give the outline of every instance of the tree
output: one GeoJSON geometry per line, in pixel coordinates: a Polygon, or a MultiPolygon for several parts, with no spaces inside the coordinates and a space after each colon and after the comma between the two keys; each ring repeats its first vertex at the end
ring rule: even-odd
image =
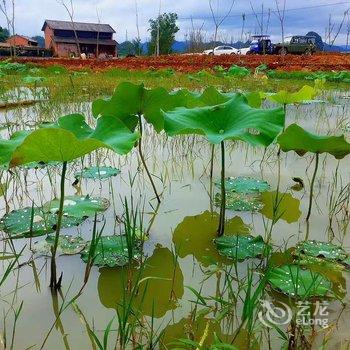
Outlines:
{"type": "Polygon", "coordinates": [[[176,13],[163,13],[165,14],[159,15],[157,19],[149,19],[150,26],[149,30],[151,34],[151,41],[148,48],[149,54],[153,54],[157,52],[157,43],[159,40],[159,54],[170,54],[172,51],[172,46],[175,40],[175,36],[179,29],[176,23],[178,16],[176,13]]]}
{"type": "Polygon", "coordinates": [[[36,35],[38,36],[34,36],[30,38],[38,42],[38,46],[41,48],[44,48],[45,46],[45,38],[42,36],[36,35]]]}
{"type": "Polygon", "coordinates": [[[281,34],[282,44],[284,44],[285,40],[285,18],[286,4],[286,0],[283,0],[282,6],[281,7],[278,0],[275,0],[277,12],[277,16],[279,20],[281,28],[281,34]]]}
{"type": "Polygon", "coordinates": [[[0,25],[0,42],[5,42],[9,37],[9,33],[8,29],[4,28],[3,29],[0,25]]]}
{"type": "Polygon", "coordinates": [[[74,14],[74,7],[73,0],[69,0],[67,3],[63,0],[57,0],[65,9],[70,19],[70,20],[74,34],[77,48],[77,52],[79,57],[81,56],[81,52],[80,47],[79,40],[76,28],[75,29],[74,14]]]}
{"type": "Polygon", "coordinates": [[[223,23],[229,16],[231,14],[235,1],[236,0],[232,0],[226,13],[222,16],[219,15],[219,9],[221,8],[219,0],[217,0],[217,12],[215,13],[213,6],[212,0],[209,0],[209,5],[214,24],[215,28],[214,37],[214,45],[217,41],[218,30],[223,23]]]}

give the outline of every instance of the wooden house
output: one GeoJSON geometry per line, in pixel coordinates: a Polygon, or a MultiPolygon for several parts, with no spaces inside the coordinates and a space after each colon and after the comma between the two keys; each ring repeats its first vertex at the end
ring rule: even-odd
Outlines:
{"type": "Polygon", "coordinates": [[[115,31],[110,25],[106,24],[85,23],[64,21],[52,20],[46,20],[42,28],[45,35],[45,49],[51,49],[55,57],[77,57],[79,52],[78,47],[79,45],[80,53],[85,53],[87,57],[107,57],[116,56],[116,51],[117,43],[113,38],[115,31]]]}

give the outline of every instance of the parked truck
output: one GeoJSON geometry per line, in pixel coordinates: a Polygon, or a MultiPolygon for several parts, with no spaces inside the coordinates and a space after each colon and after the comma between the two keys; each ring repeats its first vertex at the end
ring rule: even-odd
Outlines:
{"type": "Polygon", "coordinates": [[[279,43],[275,45],[274,52],[277,54],[284,55],[289,54],[310,55],[314,54],[317,50],[316,43],[316,38],[312,36],[293,36],[285,39],[284,43],[279,43]]]}

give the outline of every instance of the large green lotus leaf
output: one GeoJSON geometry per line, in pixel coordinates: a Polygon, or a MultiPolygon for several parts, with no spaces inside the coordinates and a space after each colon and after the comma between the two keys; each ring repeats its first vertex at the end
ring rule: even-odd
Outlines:
{"type": "MultiPolygon", "coordinates": [[[[79,218],[84,218],[95,215],[96,213],[103,212],[108,208],[110,204],[108,200],[104,198],[98,198],[87,196],[68,196],[64,198],[63,215],[68,216],[79,218]]],[[[55,214],[59,211],[59,199],[55,199],[43,205],[43,209],[47,212],[55,214]]]]}
{"type": "Polygon", "coordinates": [[[329,243],[312,240],[313,241],[308,241],[300,242],[296,247],[295,253],[298,255],[300,254],[314,257],[332,261],[336,261],[340,262],[346,259],[348,255],[342,247],[329,243]]]}
{"type": "MultiPolygon", "coordinates": [[[[219,255],[214,243],[214,240],[217,236],[217,229],[219,222],[219,214],[206,211],[199,215],[187,217],[175,228],[172,239],[180,258],[184,258],[189,255],[193,255],[199,263],[206,267],[217,262],[230,264],[231,263],[219,255]]],[[[240,217],[235,217],[232,219],[225,222],[225,235],[248,234],[250,230],[249,226],[245,225],[240,217]]]]}
{"type": "Polygon", "coordinates": [[[15,150],[24,140],[30,133],[30,131],[21,131],[14,133],[9,140],[1,139],[0,140],[0,166],[4,167],[8,167],[12,157],[12,155],[15,150]]]}
{"type": "Polygon", "coordinates": [[[266,244],[261,236],[255,237],[248,235],[237,235],[233,236],[223,236],[215,239],[215,243],[219,253],[231,259],[237,260],[241,261],[250,258],[256,258],[266,256],[269,250],[270,250],[270,246],[266,244]]]}
{"type": "MultiPolygon", "coordinates": [[[[198,94],[194,93],[187,92],[187,100],[186,104],[179,107],[183,107],[192,108],[197,107],[212,106],[224,103],[230,100],[235,94],[229,93],[223,93],[211,86],[206,88],[203,92],[198,94]]],[[[186,93],[186,90],[183,90],[183,93],[186,93]]]]}
{"type": "Polygon", "coordinates": [[[201,107],[189,109],[181,107],[169,112],[164,112],[165,120],[165,131],[171,136],[182,134],[194,134],[205,135],[211,143],[217,144],[225,140],[242,140],[253,145],[258,145],[267,146],[272,143],[283,127],[285,115],[282,109],[255,109],[249,106],[245,97],[240,94],[234,94],[231,100],[225,103],[219,105],[206,107],[201,107]]]}
{"type": "MultiPolygon", "coordinates": [[[[58,241],[57,251],[56,255],[74,255],[80,253],[85,247],[87,243],[82,237],[76,237],[68,235],[60,235],[58,241]]],[[[32,248],[33,253],[40,256],[51,256],[51,249],[54,245],[55,240],[55,236],[49,235],[46,239],[41,241],[35,242],[32,248]]]]}
{"type": "Polygon", "coordinates": [[[346,141],[345,136],[323,136],[312,134],[296,124],[291,124],[278,138],[278,142],[281,148],[284,152],[295,151],[298,155],[302,156],[308,152],[321,154],[322,153],[328,153],[332,155],[337,159],[341,159],[350,153],[350,144],[346,141]]]}
{"type": "Polygon", "coordinates": [[[297,222],[302,214],[300,210],[300,200],[295,198],[289,193],[281,193],[275,191],[269,192],[262,193],[259,200],[263,203],[263,207],[260,211],[265,217],[271,220],[283,220],[289,223],[297,222]]]}
{"type": "Polygon", "coordinates": [[[144,261],[141,268],[132,268],[128,267],[116,269],[108,268],[101,268],[98,283],[98,292],[101,303],[106,307],[121,310],[123,304],[129,303],[130,297],[128,286],[138,286],[138,292],[131,301],[131,305],[134,311],[139,311],[142,315],[151,316],[155,318],[161,318],[170,310],[175,310],[179,305],[178,301],[183,297],[184,291],[184,278],[179,264],[177,260],[169,249],[157,246],[152,255],[144,261]]]}
{"type": "MultiPolygon", "coordinates": [[[[269,190],[270,189],[270,185],[265,181],[249,177],[245,177],[241,176],[235,178],[231,177],[226,179],[225,182],[225,187],[226,191],[231,191],[239,193],[261,193],[269,190]]],[[[216,182],[215,185],[219,188],[221,188],[221,182],[216,182]]]]}
{"type": "MultiPolygon", "coordinates": [[[[130,263],[127,237],[124,235],[115,235],[111,236],[105,236],[100,238],[96,246],[93,264],[97,266],[117,267],[121,267],[126,265],[130,263]]],[[[87,263],[89,258],[89,253],[90,245],[87,245],[86,249],[81,253],[81,257],[83,261],[87,263]]],[[[138,260],[141,253],[139,245],[138,245],[133,248],[132,256],[133,254],[133,259],[138,260]]]]}
{"type": "MultiPolygon", "coordinates": [[[[54,213],[47,213],[41,208],[33,208],[30,207],[12,211],[5,215],[1,220],[1,228],[13,238],[34,237],[40,236],[54,232],[57,224],[57,215],[54,213]],[[33,219],[31,218],[33,213],[33,219]]],[[[62,228],[67,228],[77,226],[82,223],[84,219],[82,217],[62,216],[62,228]]]]}
{"type": "MultiPolygon", "coordinates": [[[[260,199],[260,197],[255,194],[240,193],[232,192],[226,192],[226,208],[235,211],[247,212],[245,211],[254,212],[258,211],[263,208],[263,204],[260,199]]],[[[215,205],[220,208],[221,202],[221,193],[217,193],[215,196],[215,205]]]]}
{"type": "Polygon", "coordinates": [[[266,94],[265,96],[270,100],[282,105],[287,104],[301,103],[305,100],[311,100],[317,95],[317,91],[312,87],[307,85],[305,85],[297,92],[293,93],[283,90],[273,94],[266,94]]]}
{"type": "Polygon", "coordinates": [[[113,96],[108,100],[98,100],[93,103],[92,109],[94,117],[105,116],[112,116],[125,122],[131,118],[130,126],[135,128],[138,120],[135,116],[139,114],[143,115],[147,122],[153,125],[156,131],[159,132],[163,130],[164,126],[164,120],[161,110],[165,111],[173,109],[176,107],[186,105],[187,99],[187,95],[180,91],[169,93],[165,88],[146,89],[143,84],[137,85],[126,82],[120,84],[115,90],[113,96]]]}
{"type": "Polygon", "coordinates": [[[326,296],[333,286],[330,281],[320,274],[307,269],[303,269],[298,265],[284,265],[280,267],[275,267],[268,270],[267,275],[268,281],[273,289],[293,297],[307,298],[310,297],[322,297],[326,296]]]}
{"type": "Polygon", "coordinates": [[[99,167],[95,166],[95,167],[84,168],[81,172],[74,173],[76,178],[95,179],[105,179],[116,176],[116,175],[120,174],[120,170],[112,167],[108,167],[104,166],[99,167]]]}
{"type": "Polygon", "coordinates": [[[118,119],[111,117],[107,117],[99,118],[95,130],[89,128],[81,115],[69,115],[58,119],[57,126],[53,126],[36,130],[29,134],[14,152],[10,165],[14,166],[34,162],[45,162],[56,161],[63,162],[73,160],[93,151],[99,148],[108,148],[120,154],[127,154],[134,146],[139,137],[139,133],[133,133],[118,119]]]}

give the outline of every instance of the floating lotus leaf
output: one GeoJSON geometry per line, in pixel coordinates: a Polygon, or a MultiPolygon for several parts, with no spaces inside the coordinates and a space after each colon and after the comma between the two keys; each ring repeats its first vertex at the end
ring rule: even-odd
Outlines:
{"type": "MultiPolygon", "coordinates": [[[[108,200],[103,198],[98,198],[87,196],[67,196],[64,201],[63,214],[65,216],[69,216],[79,218],[84,218],[95,215],[95,213],[103,212],[108,208],[110,204],[108,200]]],[[[55,214],[59,211],[59,199],[55,199],[47,203],[43,207],[45,211],[55,214]]]]}
{"type": "Polygon", "coordinates": [[[300,254],[310,256],[327,260],[340,262],[346,259],[348,256],[342,247],[329,243],[316,241],[308,241],[300,242],[296,247],[295,253],[298,255],[300,254]]]}
{"type": "Polygon", "coordinates": [[[256,109],[249,106],[246,98],[241,94],[232,94],[232,98],[228,102],[214,106],[199,107],[190,109],[186,108],[177,108],[172,111],[164,113],[165,121],[165,131],[171,136],[182,134],[194,134],[205,135],[210,143],[218,144],[225,140],[241,140],[249,143],[255,145],[267,146],[272,143],[283,128],[285,115],[282,109],[256,109]]]}
{"type": "Polygon", "coordinates": [[[312,87],[307,85],[305,85],[297,92],[293,93],[283,90],[273,94],[265,94],[266,97],[270,100],[279,104],[288,104],[301,103],[306,100],[311,100],[317,95],[317,91],[312,87]]]}
{"type": "MultiPolygon", "coordinates": [[[[185,217],[183,221],[175,228],[172,240],[176,248],[176,250],[180,258],[184,258],[189,255],[192,255],[199,262],[206,267],[213,263],[230,263],[223,256],[219,255],[214,243],[214,240],[217,236],[217,228],[219,221],[219,215],[214,212],[205,211],[200,215],[185,217]]],[[[225,226],[225,231],[226,235],[248,234],[250,230],[249,226],[245,225],[241,218],[238,216],[226,221],[225,226]]]]}
{"type": "MultiPolygon", "coordinates": [[[[85,247],[87,243],[82,237],[76,237],[68,235],[59,236],[57,249],[57,255],[74,255],[80,253],[85,247]]],[[[46,239],[35,243],[34,244],[32,250],[35,254],[42,256],[51,256],[51,249],[54,245],[55,237],[50,235],[46,239]]]]}
{"type": "MultiPolygon", "coordinates": [[[[261,202],[259,197],[254,194],[248,194],[232,192],[226,192],[226,208],[234,211],[238,211],[247,212],[245,211],[255,212],[261,210],[263,207],[263,203],[261,202]]],[[[221,193],[217,193],[215,196],[215,205],[220,207],[221,203],[221,193]]]]}
{"type": "Polygon", "coordinates": [[[328,153],[332,155],[337,159],[341,159],[350,153],[350,143],[347,142],[344,135],[339,137],[335,136],[323,136],[312,134],[296,124],[291,124],[278,138],[278,142],[281,148],[284,152],[295,151],[298,155],[303,156],[308,152],[320,154],[323,153],[328,153]]]}
{"type": "Polygon", "coordinates": [[[101,166],[103,167],[94,167],[84,168],[81,172],[77,172],[75,175],[76,178],[97,179],[106,179],[117,175],[120,174],[120,170],[112,167],[101,166]]]}
{"type": "Polygon", "coordinates": [[[271,268],[267,273],[268,281],[273,289],[293,297],[307,298],[312,297],[322,297],[326,296],[333,286],[330,281],[320,274],[312,271],[308,269],[304,269],[298,265],[291,265],[285,265],[278,267],[271,268]]]}
{"type": "Polygon", "coordinates": [[[260,199],[263,204],[263,207],[260,211],[265,217],[271,220],[283,220],[289,223],[297,222],[301,216],[300,205],[300,201],[288,193],[278,193],[275,191],[271,192],[266,192],[261,194],[260,199]]]}
{"type": "MultiPolygon", "coordinates": [[[[41,208],[33,208],[30,207],[12,211],[4,216],[1,220],[1,228],[13,238],[35,237],[40,236],[54,232],[57,222],[57,215],[54,213],[47,213],[41,208]],[[32,212],[33,214],[33,221],[32,218],[32,212]]],[[[82,217],[62,216],[62,228],[67,228],[77,226],[82,223],[84,219],[82,217]]]]}
{"type": "MultiPolygon", "coordinates": [[[[227,178],[225,181],[225,187],[226,191],[231,191],[239,193],[247,193],[245,194],[254,193],[259,193],[267,191],[270,189],[270,185],[265,181],[256,179],[249,177],[238,177],[234,178],[230,177],[232,178],[227,178]]],[[[220,188],[221,188],[221,183],[217,181],[216,186],[220,188]]]]}
{"type": "Polygon", "coordinates": [[[139,137],[139,133],[133,133],[118,119],[111,117],[98,118],[96,129],[92,129],[85,123],[84,116],[80,115],[68,115],[58,119],[57,123],[31,132],[23,141],[23,135],[18,143],[16,138],[15,147],[13,147],[13,143],[7,146],[6,152],[12,154],[10,165],[13,166],[35,162],[48,162],[53,161],[64,162],[68,162],[100,148],[105,148],[110,149],[122,155],[127,154],[134,146],[139,137]]]}
{"type": "Polygon", "coordinates": [[[215,239],[215,243],[219,253],[231,259],[238,260],[242,261],[249,258],[256,258],[266,256],[269,250],[270,250],[270,246],[266,244],[261,236],[255,237],[248,235],[236,235],[232,236],[223,236],[215,239]]]}
{"type": "MultiPolygon", "coordinates": [[[[127,239],[125,235],[115,235],[111,236],[105,236],[100,238],[96,246],[93,264],[97,266],[117,267],[121,267],[126,265],[130,263],[129,256],[128,248],[127,239]]],[[[81,253],[81,257],[84,262],[88,263],[90,245],[88,245],[85,250],[81,253]]],[[[133,249],[133,259],[138,260],[140,257],[141,252],[139,246],[135,246],[133,249]]]]}

